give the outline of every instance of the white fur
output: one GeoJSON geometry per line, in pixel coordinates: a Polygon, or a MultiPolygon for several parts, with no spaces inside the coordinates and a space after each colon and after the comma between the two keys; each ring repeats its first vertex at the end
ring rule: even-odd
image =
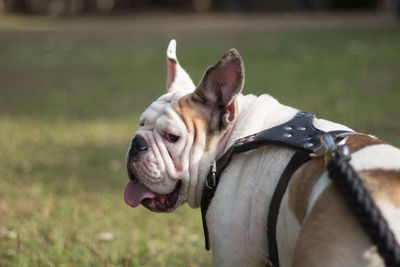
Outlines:
{"type": "MultiPolygon", "coordinates": [[[[271,96],[238,95],[237,100],[237,118],[230,130],[221,134],[217,151],[206,151],[204,146],[193,147],[194,134],[205,134],[200,132],[189,133],[181,119],[171,108],[182,96],[194,90],[194,84],[179,64],[176,57],[176,42],[172,40],[167,51],[167,57],[177,62],[177,76],[168,89],[169,93],[161,97],[151,105],[143,114],[140,121],[144,126],[136,133],[145,137],[151,148],[149,162],[143,163],[140,167],[143,172],[142,182],[152,190],[163,192],[159,185],[165,186],[168,190],[175,185],[178,178],[182,180],[182,188],[177,206],[187,201],[191,207],[199,207],[205,178],[209,171],[209,164],[226,150],[238,139],[281,124],[293,118],[298,110],[281,104],[271,96]],[[165,142],[162,137],[162,131],[168,131],[181,136],[181,142],[173,146],[165,142]],[[179,174],[173,162],[182,164],[183,169],[179,174]],[[155,177],[148,178],[153,172],[155,177]]],[[[218,188],[208,210],[207,216],[214,266],[226,266],[230,267],[241,266],[264,266],[267,254],[267,218],[270,202],[277,183],[283,171],[294,152],[287,148],[269,145],[256,150],[236,155],[222,174],[218,188]]],[[[282,267],[291,266],[291,259],[301,227],[289,208],[288,201],[288,191],[283,199],[278,219],[277,240],[282,267]]],[[[357,170],[377,168],[389,169],[400,168],[400,150],[387,145],[378,145],[363,149],[353,154],[352,162],[357,170]]],[[[308,214],[321,194],[331,183],[324,173],[313,189],[309,201],[308,214]]],[[[399,209],[380,203],[383,208],[383,212],[388,218],[396,233],[400,234],[399,224],[393,222],[400,220],[399,209]]],[[[314,125],[323,131],[342,130],[350,130],[348,127],[322,119],[315,119],[314,125]]],[[[377,255],[372,252],[363,256],[373,258],[377,255]]]]}
{"type": "Polygon", "coordinates": [[[198,201],[196,197],[198,170],[190,165],[200,160],[201,153],[193,153],[192,146],[194,133],[188,133],[184,123],[178,114],[172,109],[172,105],[186,93],[182,91],[173,91],[162,96],[150,105],[141,116],[140,121],[144,125],[135,133],[145,138],[151,149],[145,155],[150,161],[157,159],[158,164],[143,166],[146,165],[146,161],[135,162],[135,170],[143,170],[142,175],[137,177],[140,181],[153,191],[159,193],[170,193],[176,185],[178,179],[182,181],[182,187],[180,196],[177,205],[187,202],[192,206],[196,206],[198,201]],[[163,133],[170,133],[180,136],[180,141],[175,144],[171,144],[163,138],[163,133]],[[179,164],[182,170],[177,170],[174,162],[179,164]],[[152,173],[161,173],[156,177],[152,178],[152,173]],[[166,186],[163,189],[161,185],[166,186]]]}
{"type": "Polygon", "coordinates": [[[395,205],[386,199],[380,199],[377,203],[377,204],[380,208],[380,209],[383,214],[387,219],[390,227],[394,234],[397,240],[397,242],[400,242],[400,223],[399,225],[400,219],[400,207],[393,206],[395,205]]]}
{"type": "Polygon", "coordinates": [[[268,147],[268,146],[256,152],[254,151],[248,152],[234,159],[224,173],[212,202],[207,213],[207,220],[209,223],[210,239],[214,257],[214,266],[257,266],[261,265],[265,262],[266,248],[266,226],[268,206],[278,179],[281,173],[279,166],[286,164],[293,152],[286,148],[268,147]]]}
{"type": "MultiPolygon", "coordinates": [[[[233,160],[223,174],[216,194],[213,199],[207,214],[212,248],[214,257],[214,266],[262,266],[265,261],[265,257],[267,249],[266,232],[266,220],[269,204],[278,179],[293,154],[293,150],[274,146],[267,146],[261,149],[239,155],[233,160]]],[[[233,130],[226,149],[237,139],[280,124],[291,119],[296,114],[297,110],[281,104],[269,95],[262,95],[258,97],[251,95],[240,95],[238,99],[239,105],[239,117],[233,130]]],[[[286,213],[279,217],[277,232],[278,238],[279,253],[284,259],[281,266],[290,266],[291,259],[287,257],[293,253],[296,238],[300,229],[299,225],[292,213],[286,213]]],[[[349,128],[339,124],[316,118],[316,126],[324,131],[337,130],[349,130],[349,128]]],[[[283,201],[281,210],[287,210],[287,195],[283,201]]]]}
{"type": "Polygon", "coordinates": [[[282,200],[280,208],[281,212],[277,222],[277,245],[279,256],[281,266],[292,266],[292,259],[294,252],[297,239],[301,229],[301,227],[298,221],[294,215],[290,210],[288,201],[289,199],[289,195],[287,191],[282,200]]]}
{"type": "Polygon", "coordinates": [[[195,90],[195,86],[191,79],[187,73],[181,66],[176,55],[176,42],[173,38],[170,42],[167,49],[167,59],[175,60],[176,64],[176,76],[174,77],[168,77],[167,80],[167,84],[171,82],[171,84],[168,89],[169,92],[173,92],[180,91],[180,92],[185,91],[185,93],[189,93],[195,90]],[[172,79],[173,81],[170,80],[172,79]]]}
{"type": "Polygon", "coordinates": [[[373,169],[394,170],[400,170],[400,149],[390,145],[384,144],[379,144],[366,147],[352,154],[351,164],[357,171],[373,169]]]}
{"type": "MultiPolygon", "coordinates": [[[[394,206],[392,202],[391,202],[386,199],[378,199],[376,202],[377,205],[387,221],[391,230],[392,230],[398,243],[400,242],[400,223],[399,225],[400,219],[400,208],[394,206]]],[[[363,257],[368,264],[365,266],[370,267],[379,267],[384,266],[383,260],[379,255],[377,251],[375,246],[372,246],[364,253],[363,257]]]]}
{"type": "Polygon", "coordinates": [[[332,182],[328,177],[326,173],[324,173],[317,181],[315,185],[314,186],[309,198],[308,203],[306,215],[308,215],[314,206],[315,203],[319,197],[325,190],[327,188],[332,184],[332,182]]]}
{"type": "Polygon", "coordinates": [[[198,188],[197,182],[198,170],[195,166],[190,167],[190,160],[197,162],[200,161],[201,153],[194,153],[192,146],[194,138],[193,133],[188,133],[185,124],[172,107],[183,96],[194,91],[195,87],[191,79],[184,69],[180,65],[176,55],[176,41],[171,39],[167,51],[167,60],[172,64],[168,64],[167,93],[163,95],[150,105],[141,116],[139,122],[143,126],[134,134],[140,136],[145,139],[148,144],[150,149],[139,160],[130,163],[135,171],[135,175],[139,181],[152,191],[161,194],[167,194],[173,191],[176,187],[179,180],[182,181],[182,185],[176,207],[187,201],[193,207],[200,200],[196,200],[198,188]],[[172,134],[179,136],[180,140],[175,145],[165,140],[165,135],[172,134]]]}

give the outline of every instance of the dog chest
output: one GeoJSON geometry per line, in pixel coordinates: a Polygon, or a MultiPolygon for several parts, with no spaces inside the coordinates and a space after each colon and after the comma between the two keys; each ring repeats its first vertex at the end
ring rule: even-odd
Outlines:
{"type": "Polygon", "coordinates": [[[267,245],[267,232],[266,225],[268,209],[273,191],[280,176],[288,161],[293,154],[292,150],[285,148],[273,146],[265,146],[265,147],[235,156],[229,166],[224,172],[222,176],[217,190],[208,210],[206,218],[209,229],[211,246],[213,253],[215,266],[249,266],[264,266],[266,257],[267,245]]]}

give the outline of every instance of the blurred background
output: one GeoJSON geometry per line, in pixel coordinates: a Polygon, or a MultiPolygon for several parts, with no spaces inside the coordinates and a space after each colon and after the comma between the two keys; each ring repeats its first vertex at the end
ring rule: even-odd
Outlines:
{"type": "Polygon", "coordinates": [[[123,192],[128,179],[125,169],[125,153],[138,124],[139,115],[157,97],[165,92],[166,76],[166,49],[170,39],[176,38],[178,58],[195,83],[199,82],[205,69],[219,59],[225,51],[233,47],[237,48],[244,59],[246,71],[244,93],[271,94],[284,104],[315,113],[320,117],[346,124],[358,131],[373,134],[392,144],[400,145],[400,54],[399,1],[296,0],[270,1],[206,0],[0,0],[0,266],[210,266],[211,256],[204,249],[200,212],[185,205],[172,214],[154,214],[141,207],[133,209],[124,204],[123,192]]]}
{"type": "Polygon", "coordinates": [[[292,0],[271,1],[249,0],[146,0],[0,0],[0,5],[2,9],[8,12],[18,12],[28,14],[38,14],[55,16],[66,15],[97,14],[125,14],[134,12],[151,11],[165,9],[184,12],[203,12],[218,11],[223,12],[227,11],[244,12],[311,12],[342,11],[377,10],[384,11],[391,10],[398,11],[399,7],[399,0],[292,0]]]}

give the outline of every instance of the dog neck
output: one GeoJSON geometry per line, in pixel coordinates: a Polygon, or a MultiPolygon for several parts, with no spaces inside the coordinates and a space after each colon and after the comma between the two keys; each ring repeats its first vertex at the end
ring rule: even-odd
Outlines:
{"type": "Polygon", "coordinates": [[[225,151],[238,139],[281,124],[289,120],[294,117],[298,110],[288,106],[283,105],[270,95],[265,94],[260,96],[250,95],[238,95],[238,115],[236,123],[232,130],[224,151],[225,151]]]}
{"type": "MultiPolygon", "coordinates": [[[[204,157],[202,166],[210,166],[211,161],[219,159],[232,145],[237,139],[241,138],[278,125],[291,119],[296,114],[297,110],[293,108],[280,104],[276,99],[268,95],[263,95],[258,97],[253,95],[239,95],[237,99],[238,106],[237,111],[237,117],[233,125],[224,132],[218,140],[218,148],[214,155],[208,155],[204,160],[204,157]],[[276,114],[282,114],[279,116],[276,114]]],[[[201,198],[202,191],[209,168],[205,168],[204,170],[197,170],[198,179],[199,183],[196,187],[196,197],[188,204],[193,207],[199,207],[201,198]]]]}

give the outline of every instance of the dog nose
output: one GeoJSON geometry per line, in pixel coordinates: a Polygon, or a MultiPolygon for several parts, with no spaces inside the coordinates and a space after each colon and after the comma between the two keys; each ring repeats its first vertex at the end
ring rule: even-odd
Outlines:
{"type": "Polygon", "coordinates": [[[129,153],[130,157],[134,157],[138,155],[139,153],[140,152],[145,151],[148,149],[148,145],[145,139],[142,137],[138,135],[134,137],[134,138],[132,141],[130,151],[129,153]]]}

